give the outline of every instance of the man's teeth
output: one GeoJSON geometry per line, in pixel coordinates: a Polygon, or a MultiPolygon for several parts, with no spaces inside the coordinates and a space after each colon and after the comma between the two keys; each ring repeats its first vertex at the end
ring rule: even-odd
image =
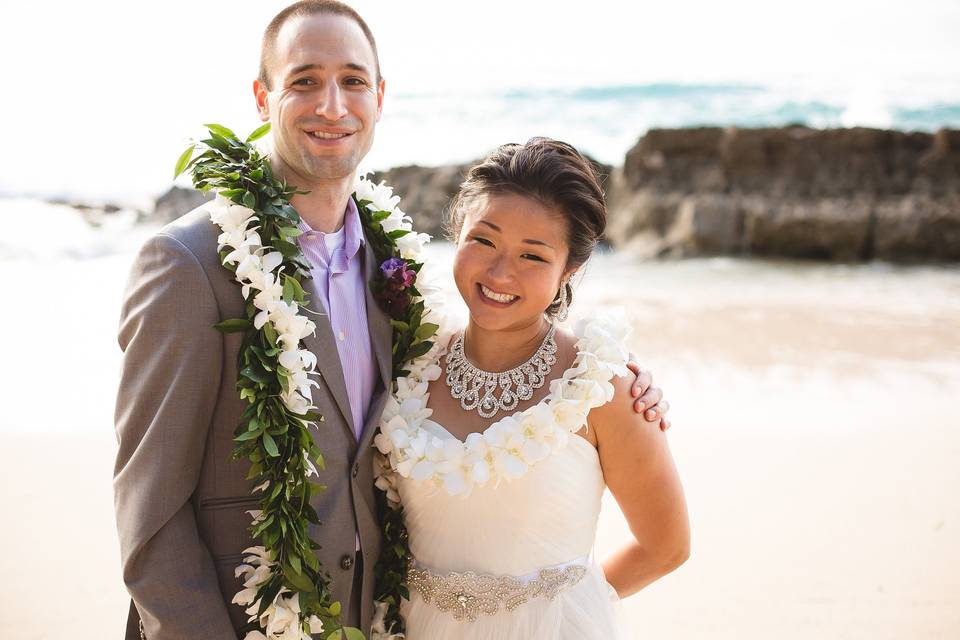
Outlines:
{"type": "Polygon", "coordinates": [[[346,133],[330,133],[319,131],[309,132],[314,137],[322,139],[337,139],[348,136],[350,134],[346,133]]]}
{"type": "Polygon", "coordinates": [[[519,296],[508,294],[504,294],[498,293],[480,284],[482,293],[487,297],[495,301],[503,303],[509,303],[516,299],[519,296]]]}

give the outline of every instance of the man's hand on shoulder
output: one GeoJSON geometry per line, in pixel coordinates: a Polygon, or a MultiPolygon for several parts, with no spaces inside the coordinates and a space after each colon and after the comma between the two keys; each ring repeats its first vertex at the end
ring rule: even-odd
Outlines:
{"type": "Polygon", "coordinates": [[[670,428],[670,422],[665,416],[669,408],[669,403],[663,399],[662,389],[653,386],[652,373],[643,369],[632,354],[627,366],[636,377],[631,389],[631,396],[634,400],[634,412],[642,414],[647,421],[652,422],[659,418],[659,425],[662,432],[670,428]]]}

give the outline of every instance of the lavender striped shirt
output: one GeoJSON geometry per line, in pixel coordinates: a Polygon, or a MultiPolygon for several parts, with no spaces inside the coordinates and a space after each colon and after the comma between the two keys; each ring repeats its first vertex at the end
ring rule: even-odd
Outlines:
{"type": "Polygon", "coordinates": [[[364,241],[358,211],[352,197],[348,203],[342,228],[335,233],[316,232],[301,220],[299,227],[304,232],[299,238],[300,247],[312,266],[311,272],[317,293],[328,314],[345,380],[355,436],[359,440],[366,420],[369,403],[376,385],[377,373],[367,319],[365,297],[366,287],[360,249],[364,241]]]}

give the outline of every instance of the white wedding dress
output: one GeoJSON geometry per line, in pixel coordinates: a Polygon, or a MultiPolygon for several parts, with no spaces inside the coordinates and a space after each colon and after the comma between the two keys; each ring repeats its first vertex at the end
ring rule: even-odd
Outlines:
{"type": "Polygon", "coordinates": [[[550,395],[533,407],[496,421],[481,434],[472,434],[464,443],[429,418],[427,382],[439,376],[440,348],[418,361],[385,412],[377,445],[385,457],[391,493],[402,502],[414,563],[407,580],[411,598],[401,606],[408,640],[608,640],[623,637],[619,629],[617,596],[592,556],[604,483],[598,453],[590,442],[574,433],[584,424],[589,410],[613,398],[612,375],[626,375],[628,327],[593,321],[578,328],[578,356],[573,367],[551,383],[550,395]]]}

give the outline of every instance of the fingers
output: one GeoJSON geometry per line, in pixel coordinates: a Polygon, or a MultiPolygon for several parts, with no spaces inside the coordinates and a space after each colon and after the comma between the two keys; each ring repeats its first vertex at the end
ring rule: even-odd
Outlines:
{"type": "Polygon", "coordinates": [[[661,403],[663,396],[662,390],[656,387],[651,386],[645,390],[641,396],[635,401],[635,407],[638,413],[646,409],[651,410],[656,409],[658,404],[661,403]]]}
{"type": "Polygon", "coordinates": [[[652,376],[649,372],[642,369],[639,364],[631,360],[626,366],[637,376],[631,388],[631,395],[635,398],[641,397],[649,388],[652,384],[652,376]]]}
{"type": "Polygon", "coordinates": [[[638,412],[643,411],[644,418],[649,422],[653,422],[663,417],[669,409],[670,405],[667,401],[658,399],[662,397],[662,391],[657,388],[651,388],[646,394],[637,401],[637,405],[643,404],[644,407],[650,406],[647,410],[639,409],[638,412]],[[646,398],[652,397],[656,397],[657,401],[650,401],[646,398]]]}
{"type": "Polygon", "coordinates": [[[661,418],[660,423],[660,428],[662,432],[666,432],[670,427],[671,425],[670,421],[665,418],[661,418]]]}

